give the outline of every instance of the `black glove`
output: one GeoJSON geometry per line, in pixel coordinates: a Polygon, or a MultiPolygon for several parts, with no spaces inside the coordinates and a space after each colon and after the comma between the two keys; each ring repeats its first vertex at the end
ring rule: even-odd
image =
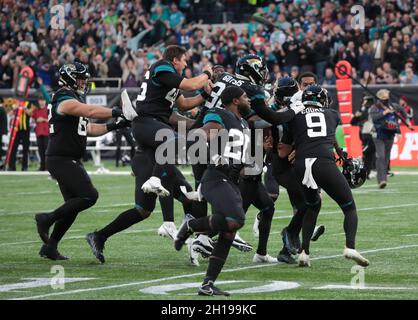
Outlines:
{"type": "Polygon", "coordinates": [[[240,164],[233,164],[230,168],[229,174],[229,178],[233,181],[232,182],[238,185],[239,183],[240,174],[241,170],[244,167],[240,164]]]}
{"type": "Polygon", "coordinates": [[[113,123],[106,124],[107,131],[109,132],[114,130],[121,129],[126,127],[130,127],[131,126],[131,122],[126,120],[121,120],[117,122],[111,122],[113,123]]]}
{"type": "Polygon", "coordinates": [[[122,109],[118,107],[113,107],[112,110],[112,117],[115,118],[121,117],[124,118],[122,109]]]}

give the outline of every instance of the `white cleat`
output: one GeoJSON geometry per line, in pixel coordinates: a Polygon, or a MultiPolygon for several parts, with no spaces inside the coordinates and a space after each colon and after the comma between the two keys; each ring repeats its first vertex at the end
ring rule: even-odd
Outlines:
{"type": "Polygon", "coordinates": [[[134,118],[138,116],[135,110],[132,105],[132,103],[130,99],[126,89],[124,89],[121,94],[122,107],[122,111],[124,116],[128,121],[132,121],[134,118]]]}
{"type": "Polygon", "coordinates": [[[193,250],[193,246],[194,240],[190,238],[186,240],[186,242],[188,246],[188,252],[191,264],[195,266],[200,266],[199,259],[198,261],[199,253],[193,250]]]}
{"type": "Polygon", "coordinates": [[[144,193],[154,193],[162,197],[166,197],[170,195],[170,192],[162,186],[160,178],[153,176],[152,176],[142,185],[141,189],[142,189],[144,193]]]}
{"type": "Polygon", "coordinates": [[[163,222],[163,224],[159,227],[158,231],[158,235],[169,238],[173,240],[176,238],[177,234],[177,229],[174,223],[175,222],[163,222]]]}
{"type": "Polygon", "coordinates": [[[306,254],[304,250],[302,250],[298,257],[298,263],[299,267],[309,267],[311,266],[310,262],[309,255],[306,254]]]}
{"type": "Polygon", "coordinates": [[[258,215],[258,213],[255,218],[255,220],[253,226],[253,234],[255,238],[259,238],[259,225],[260,221],[258,215]]]}
{"type": "Polygon", "coordinates": [[[256,253],[253,258],[253,262],[256,263],[278,263],[278,262],[277,258],[275,258],[267,254],[265,255],[261,255],[257,253],[256,253]]]}
{"type": "Polygon", "coordinates": [[[365,267],[369,266],[369,261],[360,254],[357,250],[348,248],[345,248],[343,254],[345,258],[353,260],[359,265],[363,267],[365,267]]]}
{"type": "Polygon", "coordinates": [[[196,252],[201,254],[203,258],[207,258],[211,255],[214,248],[213,245],[213,240],[206,235],[202,234],[200,234],[197,238],[193,240],[192,245],[192,250],[196,252]]]}
{"type": "Polygon", "coordinates": [[[238,232],[237,232],[233,241],[232,246],[233,247],[240,251],[244,252],[248,252],[252,250],[253,248],[251,245],[240,237],[238,232]]]}

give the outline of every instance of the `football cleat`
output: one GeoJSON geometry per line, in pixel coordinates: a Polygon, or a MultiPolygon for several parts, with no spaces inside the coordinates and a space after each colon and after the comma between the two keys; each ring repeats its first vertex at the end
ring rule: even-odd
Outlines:
{"type": "Polygon", "coordinates": [[[317,241],[321,235],[325,232],[325,226],[323,225],[318,225],[320,226],[316,226],[312,235],[311,240],[312,241],[317,241]]]}
{"type": "Polygon", "coordinates": [[[219,296],[221,295],[226,296],[230,296],[230,293],[226,292],[221,290],[215,286],[214,285],[213,281],[209,280],[208,282],[202,284],[200,288],[199,287],[198,295],[207,296],[219,296]]]}
{"type": "Polygon", "coordinates": [[[40,213],[35,215],[35,219],[38,233],[40,237],[44,244],[48,243],[49,237],[49,227],[50,229],[49,217],[47,213],[40,213]]]}
{"type": "Polygon", "coordinates": [[[365,267],[369,266],[369,261],[360,254],[357,250],[348,248],[345,248],[343,254],[345,258],[353,260],[359,265],[363,267],[365,267]]]}
{"type": "Polygon", "coordinates": [[[282,230],[281,234],[282,236],[282,240],[284,245],[291,254],[297,254],[297,253],[299,246],[299,240],[297,234],[296,236],[292,234],[288,231],[287,227],[286,227],[282,230]]]}
{"type": "Polygon", "coordinates": [[[142,189],[144,193],[154,193],[162,197],[166,197],[170,195],[170,192],[162,186],[160,178],[153,176],[152,176],[142,185],[141,189],[142,189]]]}
{"type": "Polygon", "coordinates": [[[295,259],[287,252],[280,252],[277,257],[278,262],[282,262],[288,264],[295,264],[297,263],[295,259]]]}
{"type": "Polygon", "coordinates": [[[309,267],[311,266],[308,253],[307,255],[303,249],[302,251],[298,257],[298,263],[299,267],[309,267]]]}
{"type": "Polygon", "coordinates": [[[177,233],[177,229],[174,223],[175,222],[163,222],[163,224],[159,227],[158,231],[158,235],[169,238],[173,240],[176,238],[177,233]]]}
{"type": "Polygon", "coordinates": [[[238,232],[237,232],[234,239],[232,243],[232,247],[236,248],[238,250],[243,252],[247,252],[252,251],[253,247],[247,242],[240,237],[238,232]]]}
{"type": "Polygon", "coordinates": [[[180,251],[185,242],[193,232],[190,228],[188,224],[190,220],[194,219],[193,215],[187,214],[185,216],[182,224],[178,230],[174,243],[175,249],[178,251],[180,251]]]}
{"type": "Polygon", "coordinates": [[[122,108],[123,114],[125,118],[129,121],[131,121],[136,117],[138,116],[135,110],[132,105],[132,103],[130,99],[126,89],[124,89],[121,94],[122,108]]]}
{"type": "Polygon", "coordinates": [[[278,261],[277,259],[267,254],[265,255],[261,255],[257,253],[256,253],[253,258],[253,262],[256,263],[277,263],[278,261]]]}
{"type": "Polygon", "coordinates": [[[97,232],[93,232],[86,235],[86,239],[88,243],[91,248],[94,255],[102,264],[105,263],[105,258],[103,254],[104,246],[105,241],[103,239],[97,232]]]}
{"type": "Polygon", "coordinates": [[[387,182],[385,181],[383,181],[379,183],[379,189],[383,189],[387,186],[387,182]]]}
{"type": "Polygon", "coordinates": [[[46,244],[44,244],[41,248],[39,252],[39,255],[44,258],[46,258],[52,260],[68,260],[69,258],[60,254],[58,251],[56,247],[46,244]]]}
{"type": "Polygon", "coordinates": [[[197,238],[192,241],[192,250],[196,252],[201,254],[203,258],[208,258],[212,253],[214,247],[213,240],[206,235],[200,234],[197,238]]]}
{"type": "Polygon", "coordinates": [[[260,219],[258,214],[257,214],[254,221],[253,228],[253,234],[255,238],[258,238],[259,236],[259,227],[260,219]]]}
{"type": "Polygon", "coordinates": [[[193,240],[189,238],[189,239],[186,240],[187,246],[188,244],[188,252],[191,264],[195,266],[200,266],[200,264],[198,260],[199,254],[199,253],[193,250],[193,240]]]}

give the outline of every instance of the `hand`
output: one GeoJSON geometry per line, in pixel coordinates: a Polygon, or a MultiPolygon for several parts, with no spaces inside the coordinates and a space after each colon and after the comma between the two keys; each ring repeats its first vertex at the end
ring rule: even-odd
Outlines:
{"type": "Polygon", "coordinates": [[[263,149],[266,151],[271,150],[273,146],[273,138],[270,134],[269,136],[264,137],[263,144],[263,149]]]}
{"type": "Polygon", "coordinates": [[[202,71],[202,72],[207,71],[208,71],[212,76],[213,72],[212,68],[210,64],[209,64],[205,66],[204,67],[202,71]]]}
{"type": "Polygon", "coordinates": [[[303,110],[305,109],[305,107],[301,101],[296,101],[291,103],[290,108],[291,109],[296,113],[294,114],[297,114],[303,110]]]}
{"type": "Polygon", "coordinates": [[[385,115],[390,113],[394,113],[394,110],[388,108],[384,110],[383,114],[385,115]]]}
{"type": "Polygon", "coordinates": [[[209,79],[206,85],[205,85],[203,89],[205,89],[203,90],[209,94],[211,93],[214,86],[213,82],[210,80],[209,79]]]}
{"type": "Polygon", "coordinates": [[[120,107],[116,106],[112,108],[112,117],[115,118],[121,117],[124,118],[122,109],[120,107]]]}
{"type": "Polygon", "coordinates": [[[115,130],[121,129],[124,128],[129,127],[131,126],[131,122],[126,120],[119,120],[119,121],[106,124],[107,131],[109,132],[115,130]]]}
{"type": "Polygon", "coordinates": [[[43,82],[42,78],[38,77],[37,76],[37,80],[36,78],[38,84],[41,86],[43,83],[43,82]]]}

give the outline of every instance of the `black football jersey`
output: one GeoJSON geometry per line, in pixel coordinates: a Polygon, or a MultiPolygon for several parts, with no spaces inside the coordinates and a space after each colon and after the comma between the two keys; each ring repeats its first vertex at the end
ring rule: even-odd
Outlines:
{"type": "Polygon", "coordinates": [[[65,88],[60,88],[52,97],[52,99],[48,107],[49,137],[48,146],[46,152],[46,156],[58,156],[69,157],[78,159],[82,157],[86,150],[87,136],[87,131],[88,119],[83,117],[57,114],[57,108],[61,102],[71,99],[75,99],[83,103],[85,102],[83,98],[73,91],[65,88]]]}
{"type": "Polygon", "coordinates": [[[140,92],[136,101],[136,109],[138,116],[147,116],[156,118],[168,124],[168,120],[173,110],[172,110],[174,103],[178,97],[180,90],[175,87],[168,87],[158,82],[156,76],[160,73],[170,73],[177,74],[177,72],[172,64],[166,60],[159,60],[152,65],[145,75],[145,79],[140,88],[140,92]]]}
{"type": "Polygon", "coordinates": [[[223,126],[225,130],[218,134],[218,139],[210,141],[209,149],[216,152],[209,152],[210,157],[212,158],[212,162],[218,165],[229,166],[233,164],[241,165],[243,166],[246,160],[245,158],[250,142],[250,138],[248,129],[248,125],[246,121],[235,114],[223,108],[216,107],[208,110],[203,120],[203,124],[210,122],[216,122],[223,126]],[[224,140],[221,138],[220,134],[225,134],[224,140]],[[215,148],[211,144],[216,144],[215,148]]]}
{"type": "Polygon", "coordinates": [[[295,117],[289,124],[289,132],[293,139],[296,151],[296,159],[307,158],[314,158],[318,157],[334,159],[334,147],[336,128],[341,123],[339,112],[333,109],[327,108],[316,108],[308,107],[298,114],[295,117]]]}

